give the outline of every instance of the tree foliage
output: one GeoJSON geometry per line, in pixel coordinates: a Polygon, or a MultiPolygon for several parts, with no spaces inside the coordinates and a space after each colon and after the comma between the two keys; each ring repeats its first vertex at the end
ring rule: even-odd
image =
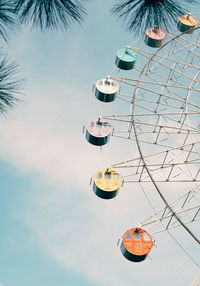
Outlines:
{"type": "Polygon", "coordinates": [[[86,13],[85,9],[81,2],[82,0],[15,0],[16,4],[15,8],[15,12],[19,15],[20,21],[22,23],[27,23],[31,22],[33,26],[40,27],[41,30],[50,29],[56,29],[60,28],[64,30],[68,29],[73,22],[81,23],[83,20],[86,13]]]}
{"type": "Polygon", "coordinates": [[[12,31],[20,27],[18,25],[18,20],[17,16],[13,13],[13,1],[9,0],[0,0],[0,36],[2,36],[4,40],[6,40],[7,42],[8,37],[8,33],[11,29],[12,31]]]}
{"type": "Polygon", "coordinates": [[[187,13],[186,9],[184,8],[186,3],[197,3],[193,0],[182,0],[178,1],[170,0],[121,0],[116,3],[111,10],[112,13],[118,15],[125,25],[127,30],[135,32],[135,34],[139,34],[144,33],[146,29],[155,25],[161,26],[168,31],[172,26],[175,22],[176,24],[178,16],[182,15],[187,13]]]}
{"type": "Polygon", "coordinates": [[[23,80],[18,78],[17,77],[18,72],[17,70],[17,66],[13,63],[9,63],[8,59],[4,56],[5,57],[2,56],[0,60],[0,113],[7,113],[8,108],[13,108],[19,100],[16,96],[20,94],[21,93],[20,91],[23,80]]]}

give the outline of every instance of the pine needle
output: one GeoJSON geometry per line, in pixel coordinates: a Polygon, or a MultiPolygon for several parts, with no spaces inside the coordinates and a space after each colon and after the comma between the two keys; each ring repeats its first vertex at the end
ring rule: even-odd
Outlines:
{"type": "Polygon", "coordinates": [[[13,109],[18,101],[20,100],[16,97],[20,94],[21,94],[20,90],[22,86],[23,80],[18,78],[17,79],[18,70],[17,72],[17,67],[18,66],[13,63],[9,63],[7,57],[2,57],[2,59],[0,59],[0,113],[7,113],[8,109],[13,109]]]}
{"type": "Polygon", "coordinates": [[[143,34],[147,28],[153,27],[155,25],[160,26],[168,31],[172,28],[173,24],[177,24],[177,19],[180,15],[187,14],[187,10],[183,8],[186,2],[189,3],[197,3],[193,0],[184,0],[180,1],[168,0],[121,0],[111,9],[111,13],[116,14],[123,22],[126,28],[126,30],[133,31],[136,35],[143,34]]]}
{"type": "Polygon", "coordinates": [[[8,32],[12,30],[12,31],[17,29],[18,27],[19,29],[18,21],[15,14],[14,15],[13,6],[13,1],[0,0],[0,37],[1,35],[6,42],[8,39],[8,32]]]}
{"type": "Polygon", "coordinates": [[[21,23],[25,23],[26,24],[30,22],[32,26],[39,27],[43,31],[47,29],[56,30],[59,28],[63,30],[67,30],[71,25],[72,23],[76,22],[81,23],[86,15],[86,11],[80,1],[85,1],[83,0],[16,0],[15,12],[19,15],[21,23]]]}

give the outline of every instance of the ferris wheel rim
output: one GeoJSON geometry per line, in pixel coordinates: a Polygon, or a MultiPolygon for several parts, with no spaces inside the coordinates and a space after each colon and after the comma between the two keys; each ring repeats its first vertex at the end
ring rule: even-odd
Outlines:
{"type": "MultiPolygon", "coordinates": [[[[159,48],[158,48],[145,64],[138,77],[134,91],[132,99],[132,115],[131,113],[132,119],[132,123],[135,136],[135,139],[139,154],[142,161],[149,177],[158,193],[165,204],[177,220],[184,228],[193,238],[198,244],[200,244],[200,240],[196,236],[190,229],[180,218],[173,209],[167,201],[161,191],[158,185],[153,177],[149,168],[148,169],[148,165],[145,160],[145,156],[143,154],[140,142],[138,136],[138,134],[136,126],[135,115],[136,117],[135,111],[136,103],[135,105],[136,99],[137,91],[139,87],[140,80],[146,68],[151,61],[157,54],[161,50],[167,45],[172,42],[176,39],[187,33],[188,32],[183,32],[182,34],[176,35],[159,48]]],[[[192,31],[200,29],[200,26],[196,27],[197,28],[192,29],[192,31]]]]}

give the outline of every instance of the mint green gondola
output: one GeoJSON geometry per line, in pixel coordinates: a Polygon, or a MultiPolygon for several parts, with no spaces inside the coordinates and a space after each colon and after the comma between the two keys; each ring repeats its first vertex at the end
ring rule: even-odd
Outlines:
{"type": "Polygon", "coordinates": [[[135,52],[131,49],[127,47],[128,48],[121,49],[117,52],[116,57],[115,64],[119,69],[126,70],[131,70],[135,67],[134,66],[137,59],[137,53],[135,52]]]}

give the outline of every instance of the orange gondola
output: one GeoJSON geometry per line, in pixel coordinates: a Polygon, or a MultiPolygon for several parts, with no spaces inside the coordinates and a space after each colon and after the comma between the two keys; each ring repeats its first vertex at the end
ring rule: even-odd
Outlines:
{"type": "Polygon", "coordinates": [[[121,251],[125,258],[126,258],[131,261],[135,262],[139,262],[145,260],[148,254],[151,250],[153,246],[153,242],[151,237],[149,233],[146,231],[140,228],[134,228],[127,230],[123,236],[123,237],[121,245],[121,251]]]}

